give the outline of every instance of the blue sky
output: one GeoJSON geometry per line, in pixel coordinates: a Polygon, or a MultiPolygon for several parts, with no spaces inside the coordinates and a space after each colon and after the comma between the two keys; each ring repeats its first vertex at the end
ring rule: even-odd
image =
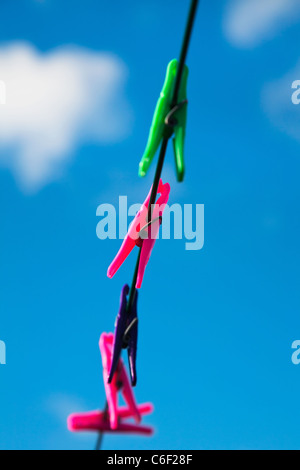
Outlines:
{"type": "MultiPolygon", "coordinates": [[[[171,183],[170,203],[205,204],[205,245],[201,251],[185,251],[183,240],[162,240],[157,242],[146,272],[138,306],[140,321],[137,400],[154,402],[156,412],[145,420],[157,429],[152,439],[105,436],[104,449],[299,449],[297,391],[300,384],[300,368],[291,363],[292,342],[300,338],[299,295],[299,146],[300,132],[298,116],[300,108],[291,103],[291,82],[300,78],[299,53],[299,8],[294,0],[277,1],[275,10],[269,0],[252,0],[214,2],[202,0],[189,53],[189,118],[186,142],[186,178],[181,186],[175,181],[171,146],[168,153],[162,179],[171,183]]],[[[136,257],[132,254],[112,281],[105,274],[121,242],[112,240],[101,241],[96,238],[96,209],[100,203],[115,203],[120,195],[128,195],[129,203],[142,202],[150,189],[154,167],[143,181],[136,176],[167,62],[178,55],[189,2],[174,0],[130,0],[123,2],[56,0],[11,2],[1,1],[0,79],[7,81],[7,105],[0,107],[0,186],[1,200],[0,339],[7,345],[7,366],[0,365],[0,449],[92,449],[96,435],[73,435],[65,429],[68,413],[100,408],[105,401],[98,341],[101,331],[112,331],[122,285],[131,281],[136,257]]]]}

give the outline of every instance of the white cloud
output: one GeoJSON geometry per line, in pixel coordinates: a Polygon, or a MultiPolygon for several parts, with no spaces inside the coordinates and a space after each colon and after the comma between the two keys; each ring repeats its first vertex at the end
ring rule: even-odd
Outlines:
{"type": "Polygon", "coordinates": [[[265,112],[274,126],[275,126],[288,135],[300,141],[300,104],[298,105],[293,104],[292,97],[297,90],[292,88],[294,81],[300,79],[300,61],[294,69],[281,78],[266,85],[262,94],[262,103],[265,112]]]}
{"type": "Polygon", "coordinates": [[[94,443],[96,438],[95,433],[71,433],[67,427],[67,419],[70,414],[86,412],[91,410],[84,401],[74,396],[61,393],[57,393],[49,396],[44,403],[43,411],[47,413],[47,415],[52,417],[57,424],[55,431],[47,432],[44,433],[44,441],[43,448],[50,449],[67,449],[71,446],[76,448],[79,443],[89,445],[90,442],[94,443]]]}
{"type": "Polygon", "coordinates": [[[58,393],[52,395],[46,400],[45,407],[48,412],[64,425],[66,426],[68,416],[73,413],[83,412],[88,411],[86,404],[82,400],[77,397],[68,395],[66,394],[58,393]]]}
{"type": "Polygon", "coordinates": [[[124,138],[130,130],[131,122],[131,112],[124,96],[124,87],[127,75],[126,68],[119,58],[109,54],[97,53],[73,47],[66,47],[44,54],[38,52],[31,45],[24,43],[16,43],[0,47],[0,79],[6,83],[6,105],[0,105],[0,163],[11,168],[23,187],[30,190],[35,190],[58,176],[66,161],[83,142],[90,141],[108,143],[124,138]]]}
{"type": "Polygon", "coordinates": [[[224,28],[227,39],[235,46],[248,48],[255,47],[265,40],[271,39],[278,33],[293,23],[298,21],[300,17],[300,4],[299,0],[230,0],[225,13],[224,22],[224,28]]]}

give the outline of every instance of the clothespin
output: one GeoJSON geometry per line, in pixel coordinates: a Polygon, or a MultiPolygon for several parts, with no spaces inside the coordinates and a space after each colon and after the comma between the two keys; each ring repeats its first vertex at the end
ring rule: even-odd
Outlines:
{"type": "MultiPolygon", "coordinates": [[[[132,417],[132,413],[130,409],[125,407],[120,407],[118,411],[119,419],[116,429],[112,429],[107,412],[94,411],[85,413],[76,413],[69,416],[67,422],[69,430],[73,432],[86,431],[108,432],[113,433],[115,432],[120,433],[133,433],[143,435],[153,435],[153,428],[148,426],[140,425],[135,425],[124,420],[132,417]]],[[[153,413],[153,407],[151,403],[138,406],[139,414],[142,416],[153,413]]]]}
{"type": "Polygon", "coordinates": [[[126,371],[124,364],[121,358],[119,359],[115,374],[114,374],[110,383],[108,383],[109,374],[112,366],[112,360],[114,336],[112,333],[107,334],[103,333],[100,338],[99,345],[102,358],[104,383],[107,401],[109,410],[110,422],[112,429],[116,429],[118,425],[118,396],[119,390],[122,394],[124,399],[137,423],[141,422],[141,417],[136,404],[133,392],[126,371]]]}
{"type": "Polygon", "coordinates": [[[135,398],[122,360],[119,359],[116,371],[110,384],[106,383],[112,363],[112,352],[114,337],[112,333],[103,333],[100,338],[99,345],[102,358],[104,382],[107,401],[107,409],[104,411],[94,411],[86,413],[73,414],[68,417],[68,427],[70,431],[89,431],[110,432],[133,433],[150,435],[154,432],[151,427],[139,425],[142,415],[153,413],[153,405],[150,403],[139,405],[136,404],[135,398]],[[118,407],[118,393],[121,392],[126,403],[126,407],[118,407]],[[137,424],[132,424],[124,419],[133,417],[137,424]]]}
{"type": "Polygon", "coordinates": [[[178,67],[178,61],[175,59],[168,64],[165,81],[158,101],[156,107],[145,151],[139,165],[139,176],[145,176],[156,153],[163,138],[166,137],[170,138],[175,131],[175,137],[173,141],[177,179],[179,182],[183,182],[185,169],[184,160],[184,146],[187,115],[187,90],[188,68],[185,64],[178,93],[178,101],[172,109],[175,83],[178,67]]]}
{"type": "Polygon", "coordinates": [[[151,221],[148,223],[148,208],[150,200],[152,187],[144,203],[134,219],[122,244],[120,249],[115,258],[109,267],[107,273],[108,277],[112,278],[136,245],[141,247],[141,253],[136,286],[137,290],[141,287],[145,270],[155,243],[162,220],[162,215],[169,198],[170,191],[170,187],[169,183],[163,184],[161,179],[158,188],[158,193],[161,194],[154,206],[151,221]]]}
{"type": "Polygon", "coordinates": [[[137,342],[138,331],[137,302],[138,292],[135,291],[133,303],[129,312],[127,308],[127,296],[129,292],[129,286],[125,285],[122,290],[119,311],[116,319],[113,349],[112,363],[108,380],[110,384],[116,371],[121,354],[122,349],[127,349],[128,353],[129,367],[130,371],[131,383],[133,387],[135,386],[137,381],[136,368],[137,342]]]}

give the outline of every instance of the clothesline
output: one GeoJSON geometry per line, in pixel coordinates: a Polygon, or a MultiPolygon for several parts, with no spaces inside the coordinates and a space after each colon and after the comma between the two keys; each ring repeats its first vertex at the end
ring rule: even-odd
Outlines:
{"type": "MultiPolygon", "coordinates": [[[[177,71],[173,97],[170,111],[177,105],[179,91],[189,46],[199,0],[192,0],[181,50],[177,71]]],[[[170,126],[169,131],[162,141],[154,178],[150,199],[148,213],[148,221],[151,221],[153,205],[154,206],[157,195],[159,181],[161,177],[166,153],[169,141],[173,134],[173,130],[170,126]]],[[[127,312],[130,312],[136,291],[136,285],[141,253],[141,247],[139,251],[129,294],[127,306],[127,312]]],[[[102,439],[101,438],[99,449],[101,448],[102,439]]]]}
{"type": "MultiPolygon", "coordinates": [[[[125,327],[123,337],[119,338],[113,342],[113,335],[102,334],[100,340],[100,347],[104,369],[107,373],[108,380],[105,384],[107,400],[103,412],[94,412],[83,415],[72,415],[69,419],[69,426],[70,430],[96,429],[101,421],[103,430],[99,434],[95,450],[100,450],[103,439],[103,431],[116,429],[116,421],[117,403],[115,399],[116,393],[124,388],[132,406],[128,403],[129,409],[120,409],[120,416],[136,416],[151,412],[152,408],[151,404],[136,405],[133,396],[121,357],[122,347],[127,347],[128,338],[133,331],[137,334],[137,315],[136,311],[137,291],[137,282],[140,275],[141,263],[148,264],[142,251],[145,241],[143,238],[138,244],[138,255],[131,286],[124,286],[122,291],[120,309],[116,324],[116,336],[121,323],[124,329],[124,314],[129,322],[125,327]],[[112,421],[109,422],[108,416],[110,412],[110,406],[114,407],[112,421]],[[121,346],[119,340],[124,341],[121,346]],[[113,351],[109,350],[113,344],[113,351]],[[122,375],[123,379],[119,380],[122,375]]],[[[147,204],[142,211],[144,225],[139,229],[141,231],[146,228],[151,230],[151,225],[156,224],[155,228],[157,232],[161,221],[162,211],[156,210],[155,202],[159,191],[161,195],[160,199],[167,202],[169,196],[170,188],[168,184],[162,185],[161,177],[168,145],[170,139],[176,131],[180,118],[184,123],[185,128],[187,102],[185,92],[188,70],[185,64],[199,0],[191,0],[189,13],[181,49],[179,61],[171,61],[168,67],[164,91],[168,94],[172,85],[172,93],[168,100],[162,95],[156,109],[149,137],[150,142],[156,125],[161,129],[157,138],[161,139],[159,155],[152,187],[147,199],[147,204]]],[[[143,434],[151,434],[151,428],[144,426],[136,426],[120,422],[119,432],[139,432],[143,434]]],[[[184,172],[183,155],[176,155],[176,148],[175,155],[177,175],[177,180],[182,181],[184,172]]],[[[144,156],[140,164],[140,174],[144,175],[147,170],[156,151],[152,151],[151,158],[144,156]]],[[[134,386],[136,382],[135,370],[131,370],[131,385],[134,386]]],[[[183,147],[184,127],[178,136],[183,147]]],[[[119,267],[113,268],[111,278],[119,267]]],[[[135,244],[130,240],[130,251],[135,244]]],[[[126,240],[125,240],[116,258],[118,257],[126,240]]],[[[150,245],[150,254],[154,244],[150,245]]],[[[154,150],[158,149],[157,142],[154,150]]]]}

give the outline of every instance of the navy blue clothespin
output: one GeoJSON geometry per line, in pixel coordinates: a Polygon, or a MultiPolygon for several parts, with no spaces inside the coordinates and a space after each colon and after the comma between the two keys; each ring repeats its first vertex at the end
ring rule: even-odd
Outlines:
{"type": "Polygon", "coordinates": [[[129,292],[129,285],[124,285],[121,293],[120,306],[115,325],[115,329],[113,349],[113,353],[111,369],[109,374],[108,383],[111,383],[115,372],[116,372],[119,360],[121,356],[122,349],[127,349],[129,363],[131,382],[132,386],[135,386],[137,381],[136,367],[137,345],[138,329],[137,306],[137,300],[138,294],[136,289],[133,301],[130,311],[127,311],[127,296],[129,292]]]}

